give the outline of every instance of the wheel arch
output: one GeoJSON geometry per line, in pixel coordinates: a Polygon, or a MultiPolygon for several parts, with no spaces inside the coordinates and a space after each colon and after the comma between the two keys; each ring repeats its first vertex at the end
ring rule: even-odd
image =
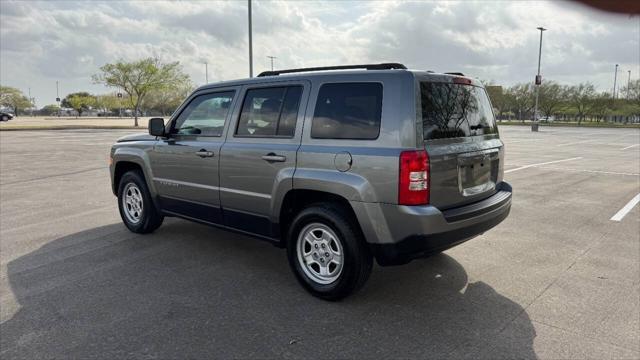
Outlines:
{"type": "Polygon", "coordinates": [[[279,214],[280,246],[286,246],[288,230],[291,223],[297,214],[302,210],[310,205],[318,203],[331,203],[335,204],[345,211],[346,215],[351,217],[357,226],[357,230],[362,233],[361,226],[353,208],[347,199],[340,195],[323,191],[307,189],[291,189],[285,195],[282,201],[279,214]]]}

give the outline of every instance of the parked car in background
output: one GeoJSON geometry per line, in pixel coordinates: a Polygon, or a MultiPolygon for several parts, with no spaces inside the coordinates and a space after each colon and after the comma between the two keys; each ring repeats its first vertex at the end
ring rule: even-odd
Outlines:
{"type": "Polygon", "coordinates": [[[10,113],[6,112],[0,112],[0,121],[8,121],[12,119],[13,119],[14,115],[10,113]]]}
{"type": "Polygon", "coordinates": [[[380,265],[400,265],[420,257],[436,254],[490,230],[509,215],[512,189],[503,179],[504,152],[488,96],[482,84],[459,73],[440,74],[424,71],[411,71],[399,63],[267,71],[254,78],[202,86],[189,96],[166,124],[161,118],[150,119],[149,134],[125,136],[112,146],[110,169],[113,193],[117,196],[122,221],[134,233],[150,233],[161,225],[165,216],[175,216],[251,235],[287,249],[290,266],[301,285],[313,295],[330,300],[341,299],[364,285],[370,274],[374,257],[380,265]]]}

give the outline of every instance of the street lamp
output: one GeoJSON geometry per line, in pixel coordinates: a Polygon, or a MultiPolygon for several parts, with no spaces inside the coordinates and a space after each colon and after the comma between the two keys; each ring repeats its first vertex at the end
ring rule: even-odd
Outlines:
{"type": "Polygon", "coordinates": [[[538,67],[537,74],[535,80],[536,92],[535,101],[534,116],[534,120],[530,129],[535,132],[538,131],[538,112],[539,90],[542,80],[540,73],[541,61],[541,56],[542,40],[543,32],[548,30],[542,27],[538,27],[537,29],[540,30],[539,52],[538,63],[538,67]]]}
{"type": "Polygon", "coordinates": [[[613,89],[613,98],[615,101],[616,97],[616,93],[617,77],[617,73],[619,65],[620,64],[615,64],[614,84],[613,89]]]}
{"type": "Polygon", "coordinates": [[[249,63],[250,77],[253,77],[253,62],[252,55],[253,57],[252,44],[252,4],[251,0],[248,0],[248,29],[249,51],[249,63]]]}
{"type": "Polygon", "coordinates": [[[278,58],[274,56],[267,56],[267,58],[269,58],[271,62],[271,71],[275,70],[274,69],[274,59],[278,58]]]}
{"type": "Polygon", "coordinates": [[[204,65],[205,63],[205,84],[208,84],[208,64],[205,60],[204,65]]]}
{"type": "Polygon", "coordinates": [[[631,99],[630,92],[631,88],[630,83],[631,70],[628,70],[628,77],[627,94],[627,99],[631,99]]]}
{"type": "Polygon", "coordinates": [[[61,106],[60,102],[61,100],[59,96],[59,81],[56,81],[56,101],[58,104],[58,117],[62,116],[61,115],[61,106]]]}

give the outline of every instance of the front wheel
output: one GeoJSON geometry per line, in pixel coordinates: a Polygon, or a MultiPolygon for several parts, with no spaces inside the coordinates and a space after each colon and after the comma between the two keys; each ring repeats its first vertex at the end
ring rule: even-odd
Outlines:
{"type": "Polygon", "coordinates": [[[328,300],[338,300],[347,296],[361,288],[369,277],[372,267],[372,257],[365,243],[357,224],[350,214],[338,205],[332,204],[317,204],[302,210],[295,218],[290,227],[287,245],[288,256],[290,265],[296,277],[305,289],[315,296],[328,300]]]}
{"type": "Polygon", "coordinates": [[[131,231],[137,233],[150,233],[157,229],[163,222],[163,217],[155,207],[143,176],[140,171],[129,171],[123,175],[119,183],[118,194],[119,211],[124,224],[131,231]]]}
{"type": "Polygon", "coordinates": [[[1,121],[9,121],[9,117],[7,115],[3,115],[1,118],[1,121]]]}

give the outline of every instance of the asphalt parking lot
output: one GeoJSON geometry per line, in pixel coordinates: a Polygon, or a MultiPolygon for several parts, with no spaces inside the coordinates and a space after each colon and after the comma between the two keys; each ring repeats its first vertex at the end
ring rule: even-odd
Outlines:
{"type": "Polygon", "coordinates": [[[506,147],[505,179],[515,188],[511,216],[492,231],[440,255],[400,267],[376,268],[364,289],[344,301],[332,304],[313,298],[298,285],[287,265],[285,252],[264,242],[178,219],[168,219],[156,233],[144,236],[129,233],[120,222],[116,201],[110,190],[107,162],[109,145],[129,130],[0,131],[0,358],[199,358],[222,357],[247,358],[401,358],[640,358],[640,205],[619,213],[640,191],[640,131],[632,129],[542,128],[540,133],[531,133],[527,127],[505,126],[500,128],[506,147]]]}

